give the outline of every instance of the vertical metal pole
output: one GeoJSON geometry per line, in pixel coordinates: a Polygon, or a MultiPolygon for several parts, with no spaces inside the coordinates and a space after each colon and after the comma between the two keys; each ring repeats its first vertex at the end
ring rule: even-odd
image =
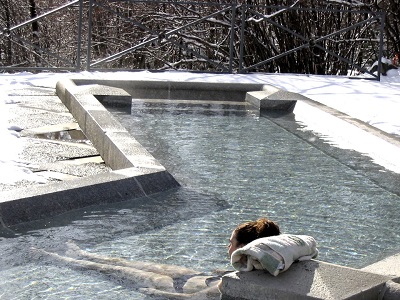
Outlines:
{"type": "Polygon", "coordinates": [[[79,72],[81,67],[81,54],[82,36],[82,27],[83,9],[83,0],[80,0],[79,5],[79,12],[78,31],[77,47],[76,68],[76,72],[79,72]]]}
{"type": "Polygon", "coordinates": [[[89,4],[88,23],[88,37],[87,44],[87,61],[86,70],[89,71],[90,71],[91,59],[91,49],[92,35],[93,11],[92,13],[93,7],[93,1],[95,0],[89,0],[89,4]]]}
{"type": "Polygon", "coordinates": [[[383,39],[385,24],[385,18],[386,14],[383,12],[381,12],[380,15],[381,22],[380,23],[380,34],[379,45],[378,70],[378,76],[377,80],[380,81],[381,77],[382,60],[383,54],[383,46],[384,42],[383,39]]]}
{"type": "Polygon", "coordinates": [[[244,40],[245,22],[245,18],[247,9],[247,5],[245,4],[244,4],[241,6],[242,12],[241,30],[240,37],[240,48],[239,67],[239,73],[241,73],[243,68],[243,64],[244,46],[244,40]]]}
{"type": "Polygon", "coordinates": [[[230,55],[229,64],[229,73],[231,74],[233,73],[233,69],[234,51],[234,46],[235,32],[236,14],[236,4],[237,3],[233,4],[231,8],[232,12],[231,28],[230,43],[230,47],[229,51],[230,55]]]}

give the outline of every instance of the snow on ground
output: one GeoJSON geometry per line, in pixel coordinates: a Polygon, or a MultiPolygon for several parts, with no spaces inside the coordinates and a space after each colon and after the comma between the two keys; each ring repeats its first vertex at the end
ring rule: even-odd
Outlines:
{"type": "MultiPolygon", "coordinates": [[[[87,72],[62,74],[58,73],[46,73],[34,74],[28,73],[6,74],[0,74],[0,137],[2,144],[7,146],[0,147],[0,183],[9,184],[22,179],[36,181],[40,179],[29,170],[26,164],[18,159],[18,154],[22,149],[22,143],[18,133],[18,124],[9,124],[8,107],[14,104],[13,90],[31,86],[37,86],[54,88],[58,80],[68,77],[103,78],[147,80],[157,80],[223,82],[260,83],[272,85],[276,87],[301,94],[310,98],[370,124],[388,133],[400,135],[400,69],[389,71],[387,76],[382,76],[380,82],[372,80],[360,79],[351,79],[346,77],[285,74],[266,74],[262,73],[250,74],[209,74],[181,72],[114,72],[110,73],[94,72],[87,72]]],[[[325,136],[333,135],[327,141],[337,146],[339,143],[334,135],[339,136],[341,131],[339,126],[334,130],[323,125],[332,124],[325,120],[322,124],[321,119],[312,122],[309,116],[310,110],[302,113],[300,105],[296,120],[306,122],[305,127],[325,136]],[[302,120],[302,116],[308,116],[302,120]]],[[[397,147],[380,142],[380,149],[387,148],[385,154],[374,160],[387,168],[400,173],[400,162],[400,158],[397,147]],[[385,161],[379,161],[384,157],[385,161]]],[[[374,141],[366,138],[364,143],[347,143],[344,148],[352,148],[363,153],[369,152],[365,149],[374,145],[374,141]]],[[[361,135],[356,131],[354,135],[361,135]]]]}

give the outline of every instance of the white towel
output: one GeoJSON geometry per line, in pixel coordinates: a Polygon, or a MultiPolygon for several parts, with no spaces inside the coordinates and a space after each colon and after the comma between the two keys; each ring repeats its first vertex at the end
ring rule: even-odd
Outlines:
{"type": "Polygon", "coordinates": [[[318,253],[318,249],[316,247],[316,242],[313,237],[305,235],[300,235],[283,234],[279,235],[257,239],[243,247],[238,249],[232,253],[231,260],[231,264],[236,270],[243,271],[250,271],[254,269],[264,269],[274,276],[276,276],[281,272],[285,271],[296,261],[308,260],[317,257],[318,253]]]}

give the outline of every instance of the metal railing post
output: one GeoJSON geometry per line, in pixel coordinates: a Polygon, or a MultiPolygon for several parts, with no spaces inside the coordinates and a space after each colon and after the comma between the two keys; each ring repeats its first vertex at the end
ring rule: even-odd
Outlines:
{"type": "Polygon", "coordinates": [[[81,54],[82,36],[82,27],[83,19],[82,21],[83,15],[83,1],[85,0],[80,0],[79,5],[79,12],[78,31],[77,45],[77,49],[76,67],[76,72],[79,72],[81,67],[81,54]]]}
{"type": "Polygon", "coordinates": [[[244,3],[241,7],[242,13],[241,23],[240,32],[240,45],[239,64],[239,68],[238,73],[242,73],[243,65],[244,47],[244,35],[246,20],[245,22],[246,18],[247,5],[245,4],[244,3]]]}
{"type": "Polygon", "coordinates": [[[236,14],[237,5],[236,4],[236,0],[235,2],[232,6],[231,11],[232,9],[231,31],[230,38],[230,47],[229,51],[230,55],[229,62],[229,73],[232,74],[233,72],[234,51],[234,46],[235,32],[236,14]]]}
{"type": "Polygon", "coordinates": [[[94,0],[89,0],[89,4],[88,21],[88,27],[87,46],[87,55],[86,70],[89,71],[90,71],[91,61],[91,53],[92,35],[92,30],[93,24],[92,26],[93,20],[93,9],[94,3],[93,5],[94,0]]]}
{"type": "Polygon", "coordinates": [[[380,81],[381,75],[382,62],[383,52],[383,39],[385,24],[385,13],[380,13],[380,20],[381,18],[380,27],[380,31],[379,46],[379,50],[378,65],[377,80],[380,81]]]}

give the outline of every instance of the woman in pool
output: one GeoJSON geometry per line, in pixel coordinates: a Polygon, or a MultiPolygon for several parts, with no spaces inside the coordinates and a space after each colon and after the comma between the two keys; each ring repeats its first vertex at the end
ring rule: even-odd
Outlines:
{"type": "MultiPolygon", "coordinates": [[[[67,243],[68,249],[65,253],[69,256],[62,256],[58,254],[36,249],[37,251],[58,261],[69,263],[73,266],[90,270],[96,270],[113,278],[124,284],[130,285],[147,295],[161,296],[165,299],[220,299],[220,293],[218,287],[219,280],[223,274],[218,274],[218,276],[208,276],[203,273],[183,267],[178,266],[126,260],[121,258],[116,258],[99,255],[85,251],[81,249],[73,243],[67,243]]],[[[236,250],[256,239],[280,234],[279,226],[274,222],[265,218],[261,218],[256,221],[248,222],[239,225],[232,233],[229,242],[228,251],[229,257],[236,250]]]]}

